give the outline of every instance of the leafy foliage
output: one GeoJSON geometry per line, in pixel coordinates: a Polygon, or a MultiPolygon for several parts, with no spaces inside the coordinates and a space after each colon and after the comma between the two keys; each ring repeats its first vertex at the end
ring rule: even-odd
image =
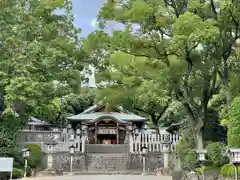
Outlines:
{"type": "Polygon", "coordinates": [[[55,98],[47,105],[39,107],[34,113],[35,117],[37,117],[41,119],[43,119],[51,123],[58,125],[65,125],[67,118],[67,117],[78,114],[82,112],[90,106],[92,106],[94,103],[95,98],[96,94],[94,89],[85,88],[81,88],[78,93],[70,93],[65,95],[61,97],[55,98]]]}
{"type": "MultiPolygon", "coordinates": [[[[79,85],[80,77],[79,70],[82,70],[83,65],[81,62],[83,55],[81,51],[78,35],[79,30],[74,27],[73,18],[70,12],[71,8],[71,2],[62,0],[54,1],[29,1],[29,4],[24,0],[16,1],[12,0],[10,1],[1,1],[5,6],[1,5],[2,23],[0,27],[2,34],[0,38],[1,42],[0,61],[1,67],[0,72],[2,80],[1,83],[1,93],[3,93],[4,102],[4,106],[2,114],[11,114],[16,117],[33,112],[33,109],[46,105],[55,98],[63,95],[71,89],[75,88],[79,85]],[[61,15],[57,15],[53,12],[61,8],[65,13],[61,15]]],[[[27,116],[21,119],[27,119],[27,116]]]]}
{"type": "MultiPolygon", "coordinates": [[[[234,165],[230,164],[225,164],[221,169],[220,175],[223,177],[227,178],[231,178],[235,177],[235,171],[236,169],[234,165]]],[[[238,166],[238,171],[240,171],[240,169],[238,166]]]]}
{"type": "Polygon", "coordinates": [[[42,151],[41,152],[41,148],[40,145],[36,144],[29,144],[28,147],[30,152],[30,156],[28,158],[29,166],[32,168],[37,168],[41,167],[44,155],[42,151]]]}
{"type": "Polygon", "coordinates": [[[72,6],[70,0],[59,0],[51,1],[45,0],[39,1],[31,0],[27,1],[23,0],[0,0],[0,15],[1,19],[0,24],[0,75],[1,79],[0,86],[0,123],[1,127],[0,142],[0,156],[11,156],[15,158],[15,166],[19,166],[23,163],[21,158],[20,151],[16,144],[15,133],[25,124],[31,115],[35,115],[43,108],[47,109],[52,106],[56,105],[56,100],[67,94],[79,92],[80,76],[80,72],[85,65],[83,61],[85,55],[82,49],[81,42],[78,36],[80,30],[74,26],[74,19],[71,13],[72,6]],[[61,14],[56,14],[57,9],[64,12],[61,14]]]}
{"type": "Polygon", "coordinates": [[[206,148],[207,150],[207,152],[208,160],[212,163],[210,164],[214,167],[220,167],[227,163],[228,162],[228,158],[223,155],[223,154],[226,150],[226,145],[224,143],[218,142],[211,142],[213,143],[209,143],[206,148]]]}
{"type": "MultiPolygon", "coordinates": [[[[154,79],[156,74],[154,66],[164,67],[164,64],[156,62],[150,62],[145,58],[134,57],[134,56],[119,52],[112,55],[109,60],[111,64],[113,71],[109,70],[101,71],[100,76],[103,79],[107,79],[110,83],[107,88],[100,89],[98,92],[98,97],[96,98],[106,101],[111,104],[119,104],[131,111],[141,114],[150,118],[154,126],[158,128],[158,122],[159,120],[167,109],[171,101],[170,98],[170,93],[167,88],[167,82],[161,81],[157,81],[157,79],[154,79]],[[131,66],[132,72],[128,71],[131,66]],[[128,59],[133,59],[129,62],[128,59]],[[144,70],[146,73],[143,74],[144,70]],[[143,79],[147,78],[148,80],[143,79]]],[[[159,74],[158,78],[160,79],[161,75],[159,74]]]]}
{"type": "Polygon", "coordinates": [[[208,114],[209,108],[212,107],[211,99],[222,91],[225,95],[228,106],[231,102],[231,93],[229,79],[230,75],[236,75],[238,57],[236,50],[238,47],[236,41],[239,37],[239,28],[240,20],[237,12],[240,8],[239,4],[235,1],[223,1],[207,3],[204,1],[193,0],[187,1],[146,1],[136,0],[122,1],[108,0],[104,5],[99,14],[99,20],[101,24],[108,21],[114,21],[121,23],[125,26],[124,30],[113,31],[110,36],[102,31],[93,32],[85,43],[85,47],[88,54],[92,57],[97,53],[102,57],[98,64],[94,63],[101,73],[102,81],[107,82],[108,86],[106,92],[102,94],[102,99],[109,95],[106,100],[112,103],[119,103],[119,100],[136,105],[140,102],[142,112],[146,110],[145,114],[151,117],[153,114],[160,118],[150,118],[156,127],[161,119],[169,104],[176,100],[180,102],[185,109],[198,138],[198,148],[203,148],[203,143],[202,139],[203,129],[207,122],[210,121],[208,114]],[[96,44],[89,42],[94,39],[96,44]],[[144,85],[148,85],[147,89],[144,85]]]}
{"type": "Polygon", "coordinates": [[[232,105],[229,111],[229,116],[230,118],[228,122],[228,143],[229,147],[240,147],[240,114],[240,97],[235,97],[232,103],[232,105]]]}
{"type": "Polygon", "coordinates": [[[23,171],[23,170],[15,168],[13,168],[12,174],[12,178],[17,179],[22,178],[24,174],[23,171]]]}
{"type": "Polygon", "coordinates": [[[177,152],[180,158],[182,166],[183,169],[192,170],[198,167],[196,150],[196,143],[195,138],[191,135],[192,133],[192,129],[190,128],[186,128],[188,129],[184,129],[184,130],[182,133],[182,138],[178,141],[177,146],[177,152]]]}

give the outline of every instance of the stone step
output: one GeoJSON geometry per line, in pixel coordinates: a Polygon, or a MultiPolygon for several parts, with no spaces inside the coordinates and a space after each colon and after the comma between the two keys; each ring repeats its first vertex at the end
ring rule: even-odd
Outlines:
{"type": "Polygon", "coordinates": [[[128,159],[128,155],[124,154],[120,153],[122,154],[102,154],[97,153],[99,154],[91,154],[87,156],[88,160],[88,168],[91,172],[93,170],[110,171],[121,170],[125,170],[127,169],[128,159]]]}

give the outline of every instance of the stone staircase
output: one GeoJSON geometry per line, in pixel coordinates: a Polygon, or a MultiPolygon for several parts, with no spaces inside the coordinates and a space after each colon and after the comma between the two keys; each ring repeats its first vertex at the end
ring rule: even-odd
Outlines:
{"type": "Polygon", "coordinates": [[[113,172],[120,171],[124,171],[127,169],[129,160],[129,155],[128,157],[129,150],[129,146],[126,144],[87,144],[86,147],[87,160],[88,168],[89,171],[104,171],[113,172]]]}
{"type": "Polygon", "coordinates": [[[122,153],[110,153],[112,154],[104,153],[93,153],[87,155],[88,171],[122,171],[127,170],[128,164],[128,154],[122,153]]]}

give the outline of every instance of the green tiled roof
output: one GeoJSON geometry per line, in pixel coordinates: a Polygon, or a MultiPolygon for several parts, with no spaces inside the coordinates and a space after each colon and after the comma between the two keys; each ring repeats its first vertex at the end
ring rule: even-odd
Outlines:
{"type": "Polygon", "coordinates": [[[88,120],[92,120],[97,119],[103,117],[110,117],[115,118],[120,120],[129,121],[143,121],[148,120],[145,118],[131,113],[125,114],[127,113],[108,112],[95,112],[91,113],[83,113],[69,117],[67,118],[70,120],[72,120],[77,121],[77,120],[81,121],[88,120]]]}

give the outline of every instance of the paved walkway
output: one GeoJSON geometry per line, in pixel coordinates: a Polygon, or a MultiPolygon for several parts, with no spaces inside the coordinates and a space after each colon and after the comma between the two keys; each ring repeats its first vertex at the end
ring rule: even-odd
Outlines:
{"type": "MultiPolygon", "coordinates": [[[[172,178],[167,176],[154,176],[146,175],[148,176],[136,175],[75,175],[71,176],[67,176],[49,177],[45,177],[29,178],[25,179],[28,180],[95,180],[93,179],[102,180],[138,180],[172,180],[172,178]]],[[[23,180],[25,180],[24,178],[23,180]]]]}

